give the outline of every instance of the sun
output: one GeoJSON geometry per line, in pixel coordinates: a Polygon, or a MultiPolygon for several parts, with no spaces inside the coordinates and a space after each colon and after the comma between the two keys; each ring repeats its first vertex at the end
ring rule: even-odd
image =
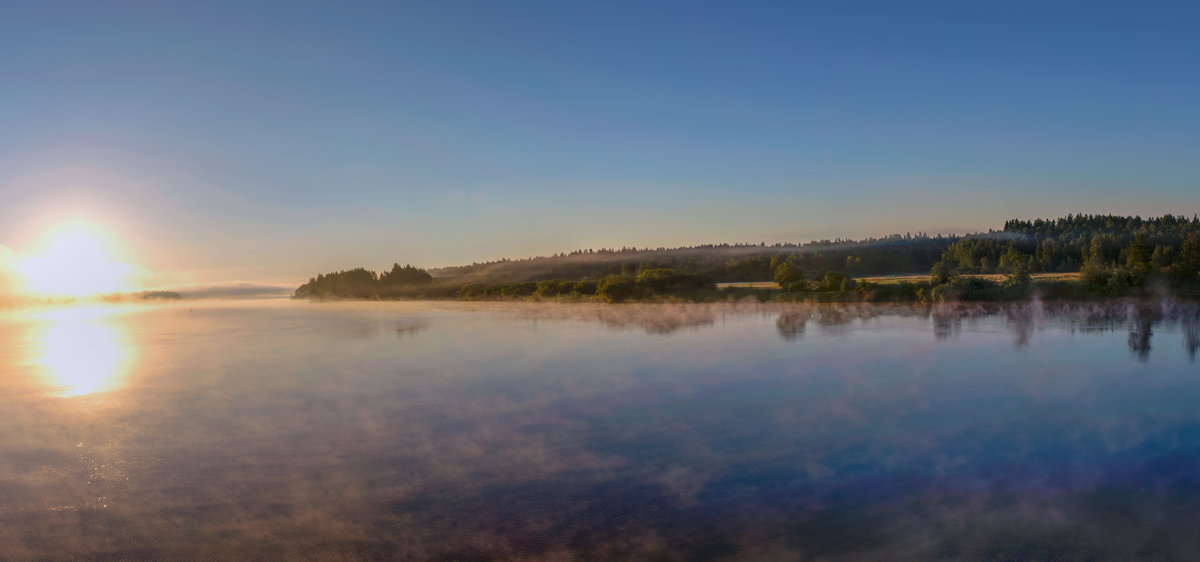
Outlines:
{"type": "Polygon", "coordinates": [[[80,297],[134,290],[133,276],[136,270],[133,266],[111,259],[112,248],[111,237],[95,226],[81,223],[74,223],[51,230],[41,248],[20,261],[18,268],[27,293],[41,296],[62,297],[80,297]]]}

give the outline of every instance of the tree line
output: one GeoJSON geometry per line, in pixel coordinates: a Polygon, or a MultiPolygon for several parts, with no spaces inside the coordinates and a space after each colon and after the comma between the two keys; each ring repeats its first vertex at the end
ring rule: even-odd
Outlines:
{"type": "Polygon", "coordinates": [[[1096,294],[1122,294],[1141,288],[1150,287],[1194,290],[1200,270],[1200,219],[1169,215],[1149,219],[1108,215],[1070,215],[1056,220],[1008,221],[999,236],[967,237],[950,244],[931,269],[931,276],[939,283],[949,282],[952,277],[970,274],[1002,273],[1008,275],[1014,284],[1025,284],[1031,272],[1078,272],[1085,288],[1096,294]]]}
{"type": "Polygon", "coordinates": [[[319,275],[298,287],[293,295],[297,298],[342,298],[361,299],[384,298],[402,298],[408,296],[422,294],[419,290],[433,285],[433,277],[428,271],[409,265],[401,266],[397,263],[389,270],[382,273],[377,273],[361,267],[319,275]]]}
{"type": "Polygon", "coordinates": [[[717,244],[672,248],[631,248],[587,250],[516,260],[507,259],[430,270],[437,279],[457,279],[464,283],[483,283],[537,281],[549,279],[597,279],[610,275],[636,276],[638,272],[649,269],[670,269],[709,278],[716,282],[770,281],[779,262],[791,261],[808,270],[833,270],[856,276],[903,272],[926,272],[942,253],[959,236],[918,233],[857,240],[822,240],[799,244],[717,244]]]}
{"type": "Polygon", "coordinates": [[[1034,273],[1080,272],[1081,282],[1037,281],[1038,289],[1048,296],[1086,296],[1131,294],[1165,287],[1200,295],[1200,219],[1169,215],[1153,218],[1079,214],[1055,219],[1009,220],[1002,230],[959,236],[908,234],[861,240],[826,240],[800,244],[719,244],[678,248],[578,250],[553,256],[491,262],[430,270],[396,264],[383,274],[360,268],[318,275],[296,289],[296,298],[442,298],[473,299],[566,298],[615,301],[657,298],[720,299],[751,295],[761,299],[894,301],[1001,300],[1020,297],[1032,290],[1034,273]],[[738,288],[716,291],[715,282],[775,281],[782,290],[771,294],[738,288]],[[854,277],[930,272],[930,280],[887,284],[856,281],[854,277]],[[973,276],[980,274],[1004,274],[1001,282],[973,276]]]}

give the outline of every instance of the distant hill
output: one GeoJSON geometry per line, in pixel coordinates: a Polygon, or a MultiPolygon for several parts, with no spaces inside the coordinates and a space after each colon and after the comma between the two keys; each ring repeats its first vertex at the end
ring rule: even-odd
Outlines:
{"type": "Polygon", "coordinates": [[[779,262],[789,260],[808,270],[835,270],[851,275],[874,275],[899,272],[923,272],[928,270],[946,248],[961,237],[918,233],[857,240],[822,240],[799,244],[715,244],[673,248],[608,248],[581,250],[556,255],[513,260],[509,259],[428,270],[435,279],[468,282],[515,282],[551,279],[569,279],[598,278],[613,274],[631,274],[645,269],[668,268],[683,272],[704,275],[718,282],[757,281],[770,280],[779,262]]]}

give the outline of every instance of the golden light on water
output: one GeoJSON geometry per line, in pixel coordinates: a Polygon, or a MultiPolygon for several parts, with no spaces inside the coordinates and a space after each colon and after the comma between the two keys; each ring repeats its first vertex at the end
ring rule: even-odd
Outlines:
{"type": "Polygon", "coordinates": [[[33,340],[31,363],[41,370],[46,384],[52,388],[52,394],[63,397],[87,395],[118,389],[123,385],[134,359],[134,349],[113,314],[102,307],[66,307],[38,314],[41,325],[33,340]]]}
{"type": "Polygon", "coordinates": [[[57,297],[77,297],[134,290],[135,286],[133,278],[135,271],[134,266],[111,259],[112,240],[99,229],[91,225],[76,223],[49,231],[46,241],[39,250],[19,262],[18,271],[24,284],[25,292],[33,295],[57,297]]]}

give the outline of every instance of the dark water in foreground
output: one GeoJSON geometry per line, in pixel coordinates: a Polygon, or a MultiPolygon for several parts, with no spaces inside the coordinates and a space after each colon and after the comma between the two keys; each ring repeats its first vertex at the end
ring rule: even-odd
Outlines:
{"type": "Polygon", "coordinates": [[[1200,340],[1195,307],[1141,306],[914,310],[890,307],[814,307],[329,304],[276,303],[49,310],[0,313],[0,559],[211,559],[615,560],[1200,560],[1200,340]]]}

